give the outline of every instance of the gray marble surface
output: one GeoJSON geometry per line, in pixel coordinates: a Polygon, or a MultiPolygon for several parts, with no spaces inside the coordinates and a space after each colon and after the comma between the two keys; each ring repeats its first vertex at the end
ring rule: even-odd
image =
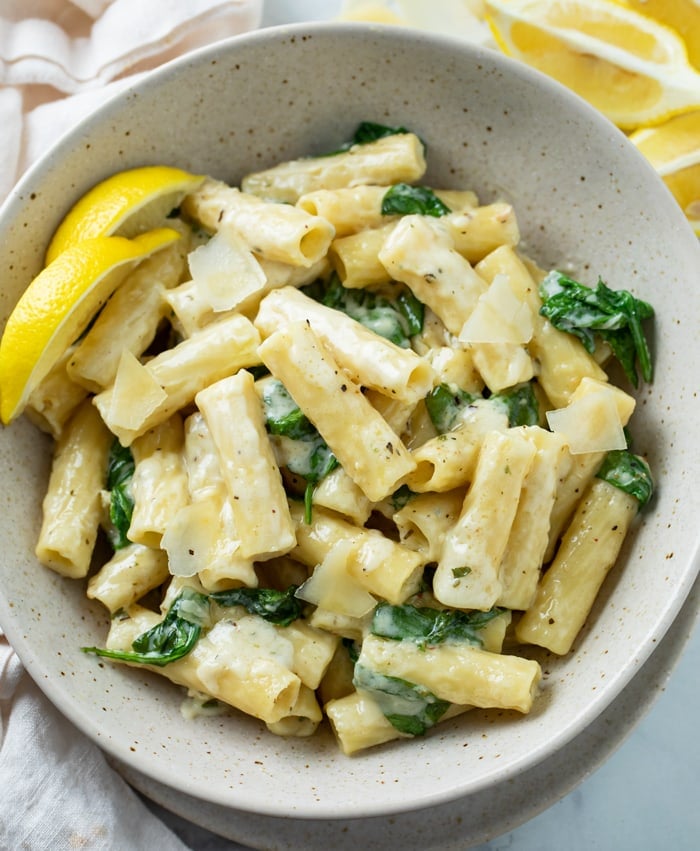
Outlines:
{"type": "MultiPolygon", "coordinates": [[[[667,849],[690,851],[700,848],[700,806],[697,801],[700,788],[700,736],[697,730],[697,708],[700,704],[700,632],[696,629],[669,680],[651,709],[618,749],[593,773],[556,803],[519,827],[476,847],[476,851],[560,851],[619,850],[652,851],[667,849]]],[[[262,26],[332,18],[342,5],[338,0],[266,0],[262,26]]],[[[149,804],[193,851],[240,851],[244,846],[217,836],[153,804],[149,804]]]]}

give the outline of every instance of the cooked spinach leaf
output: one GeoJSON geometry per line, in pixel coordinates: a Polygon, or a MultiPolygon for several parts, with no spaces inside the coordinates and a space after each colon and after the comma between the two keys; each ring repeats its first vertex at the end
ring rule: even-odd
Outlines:
{"type": "Polygon", "coordinates": [[[528,425],[537,425],[539,421],[539,407],[532,383],[528,382],[506,391],[491,396],[490,401],[494,404],[503,406],[508,416],[509,427],[528,425]]]}
{"type": "Polygon", "coordinates": [[[317,434],[317,430],[300,409],[282,382],[277,379],[273,379],[265,383],[262,400],[264,408],[267,429],[270,433],[287,437],[293,440],[304,440],[317,434]]]}
{"type": "Polygon", "coordinates": [[[640,508],[647,504],[653,494],[654,484],[649,466],[644,459],[628,450],[613,450],[608,452],[598,472],[597,477],[633,496],[638,500],[640,508]]]}
{"type": "Polygon", "coordinates": [[[532,383],[526,383],[498,394],[486,396],[470,392],[454,386],[443,383],[435,387],[424,400],[428,414],[437,431],[442,435],[458,426],[466,409],[478,403],[485,403],[499,407],[507,413],[509,426],[534,425],[539,424],[539,407],[532,383]]]}
{"type": "Polygon", "coordinates": [[[403,484],[391,496],[391,503],[393,508],[398,511],[404,507],[416,494],[415,492],[411,490],[408,485],[403,484]]]}
{"type": "Polygon", "coordinates": [[[411,337],[419,333],[423,327],[425,307],[409,290],[401,289],[394,300],[365,289],[351,289],[343,287],[337,275],[332,275],[326,283],[318,281],[301,289],[305,294],[324,305],[343,312],[377,334],[403,348],[409,348],[411,344],[411,337]]]}
{"type": "Polygon", "coordinates": [[[463,410],[482,397],[464,390],[443,383],[432,389],[425,399],[425,404],[430,418],[437,431],[441,434],[451,431],[459,423],[463,410]]]}
{"type": "Polygon", "coordinates": [[[154,665],[162,667],[185,656],[192,650],[200,636],[202,627],[208,614],[208,599],[206,595],[185,587],[172,604],[165,617],[161,622],[137,637],[132,643],[133,652],[117,651],[94,647],[82,647],[83,651],[100,656],[133,663],[154,665]]]}
{"type": "Polygon", "coordinates": [[[655,312],[651,305],[635,297],[628,290],[612,290],[599,278],[596,288],[588,287],[557,271],[552,271],[546,275],[540,284],[539,291],[543,302],[540,313],[559,329],[575,335],[580,339],[588,352],[594,352],[597,335],[609,344],[614,355],[618,359],[631,383],[636,387],[638,383],[637,363],[644,381],[651,382],[653,377],[653,366],[649,348],[642,325],[643,321],[652,318],[655,312]]]}
{"type": "Polygon", "coordinates": [[[439,698],[424,686],[410,682],[401,678],[381,674],[362,665],[356,663],[353,681],[355,687],[369,693],[389,722],[400,732],[413,736],[422,735],[439,720],[451,704],[439,698]]]}
{"type": "Polygon", "coordinates": [[[347,151],[356,145],[368,144],[391,135],[399,135],[411,132],[402,126],[394,127],[368,121],[363,121],[357,127],[351,139],[344,143],[337,149],[322,156],[333,156],[347,151]]]}
{"type": "Polygon", "coordinates": [[[401,126],[393,127],[374,122],[366,121],[362,121],[358,126],[354,134],[351,144],[366,144],[388,136],[406,134],[411,131],[401,126]]]}
{"type": "Polygon", "coordinates": [[[486,612],[478,611],[469,612],[453,610],[444,610],[422,606],[418,607],[409,604],[393,605],[386,603],[379,603],[375,609],[370,630],[374,635],[395,640],[409,640],[424,648],[429,645],[445,643],[465,642],[483,648],[483,641],[478,632],[505,609],[495,607],[486,612]]]}
{"type": "Polygon", "coordinates": [[[437,217],[443,216],[451,212],[450,208],[429,188],[402,183],[398,183],[387,190],[382,200],[381,211],[383,215],[403,215],[416,214],[437,217]]]}
{"type": "Polygon", "coordinates": [[[306,523],[311,523],[313,490],[338,464],[337,459],[316,428],[302,412],[284,386],[277,378],[266,382],[263,392],[263,402],[267,430],[272,434],[283,436],[299,443],[298,451],[290,455],[287,461],[287,468],[293,473],[302,477],[306,482],[304,499],[306,523]]]}
{"type": "Polygon", "coordinates": [[[267,588],[257,588],[243,587],[218,591],[211,594],[210,599],[222,607],[243,606],[249,613],[257,615],[269,622],[282,626],[287,626],[302,615],[302,602],[294,596],[298,586],[292,585],[284,591],[267,588]]]}
{"type": "Polygon", "coordinates": [[[127,537],[134,507],[134,502],[131,492],[131,483],[135,467],[133,455],[130,449],[121,445],[117,438],[111,444],[107,467],[106,487],[110,494],[109,515],[111,526],[107,532],[110,542],[115,550],[121,549],[131,543],[127,537]]]}

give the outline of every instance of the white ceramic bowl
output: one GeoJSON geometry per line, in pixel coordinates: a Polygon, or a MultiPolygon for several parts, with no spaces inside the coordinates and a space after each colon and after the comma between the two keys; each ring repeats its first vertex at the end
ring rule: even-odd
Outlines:
{"type": "Polygon", "coordinates": [[[364,119],[411,127],[429,144],[427,184],[475,188],[484,201],[503,195],[514,203],[528,252],[544,266],[566,266],[590,284],[600,275],[616,288],[628,288],[655,305],[655,382],[641,391],[634,423],[635,449],[647,455],[658,480],[658,493],[629,541],[571,655],[563,659],[538,654],[546,672],[543,692],[529,717],[479,711],[440,725],[423,739],[384,746],[354,758],[342,757],[328,733],[310,739],[286,740],[272,736],[256,721],[241,717],[184,721],[180,714],[181,693],[163,678],[98,661],[78,648],[103,642],[108,622],[100,606],[85,601],[83,583],[63,579],[38,565],[33,555],[48,464],[48,441],[24,421],[0,432],[1,503],[0,622],[31,674],[55,704],[112,756],[146,776],[213,803],[262,814],[315,818],[357,817],[410,810],[456,798],[509,779],[526,784],[525,770],[562,748],[597,717],[631,679],[673,621],[697,574],[700,454],[695,433],[698,411],[696,366],[700,361],[700,248],[666,188],[621,133],[557,84],[496,54],[414,31],[321,23],[262,31],[202,50],[158,71],[102,108],[63,139],[26,176],[0,213],[0,318],[4,321],[22,290],[39,269],[45,244],[68,207],[95,182],[118,170],[147,163],[168,163],[235,182],[245,173],[290,157],[333,149],[364,119]]]}

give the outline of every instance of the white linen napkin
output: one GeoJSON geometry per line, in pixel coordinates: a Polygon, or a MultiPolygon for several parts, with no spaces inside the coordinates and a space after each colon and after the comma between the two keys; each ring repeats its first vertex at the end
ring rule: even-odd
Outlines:
{"type": "Polygon", "coordinates": [[[187,851],[187,846],[146,808],[141,800],[108,764],[99,748],[73,727],[40,692],[0,632],[0,782],[2,786],[0,810],[0,848],[39,851],[71,849],[103,849],[107,851],[154,849],[161,851],[187,851]]]}
{"type": "MultiPolygon", "coordinates": [[[[27,167],[62,134],[111,95],[161,63],[194,48],[259,26],[263,0],[22,0],[3,0],[0,9],[0,192],[1,203],[27,167]]],[[[36,686],[0,630],[0,849],[35,851],[74,849],[186,851],[187,846],[158,819],[108,764],[101,750],[60,714],[36,686]]]]}
{"type": "Polygon", "coordinates": [[[262,0],[4,0],[0,7],[0,120],[4,138],[0,147],[0,202],[30,163],[56,140],[58,136],[112,94],[136,78],[135,74],[145,71],[196,47],[258,27],[261,18],[262,0]]]}

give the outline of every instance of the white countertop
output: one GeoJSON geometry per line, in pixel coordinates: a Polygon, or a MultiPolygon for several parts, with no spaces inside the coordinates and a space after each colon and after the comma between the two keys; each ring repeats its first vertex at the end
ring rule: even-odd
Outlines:
{"type": "MultiPolygon", "coordinates": [[[[698,779],[700,775],[700,736],[697,730],[697,708],[700,704],[700,633],[696,628],[668,683],[648,713],[614,754],[589,777],[555,804],[514,830],[475,847],[480,851],[563,851],[585,851],[589,849],[651,851],[668,848],[674,851],[693,851],[700,846],[700,807],[698,803],[698,779]]],[[[263,26],[332,18],[340,10],[340,0],[266,0],[263,26]]],[[[218,837],[160,809],[155,809],[189,846],[197,851],[233,851],[245,846],[218,837]]]]}

